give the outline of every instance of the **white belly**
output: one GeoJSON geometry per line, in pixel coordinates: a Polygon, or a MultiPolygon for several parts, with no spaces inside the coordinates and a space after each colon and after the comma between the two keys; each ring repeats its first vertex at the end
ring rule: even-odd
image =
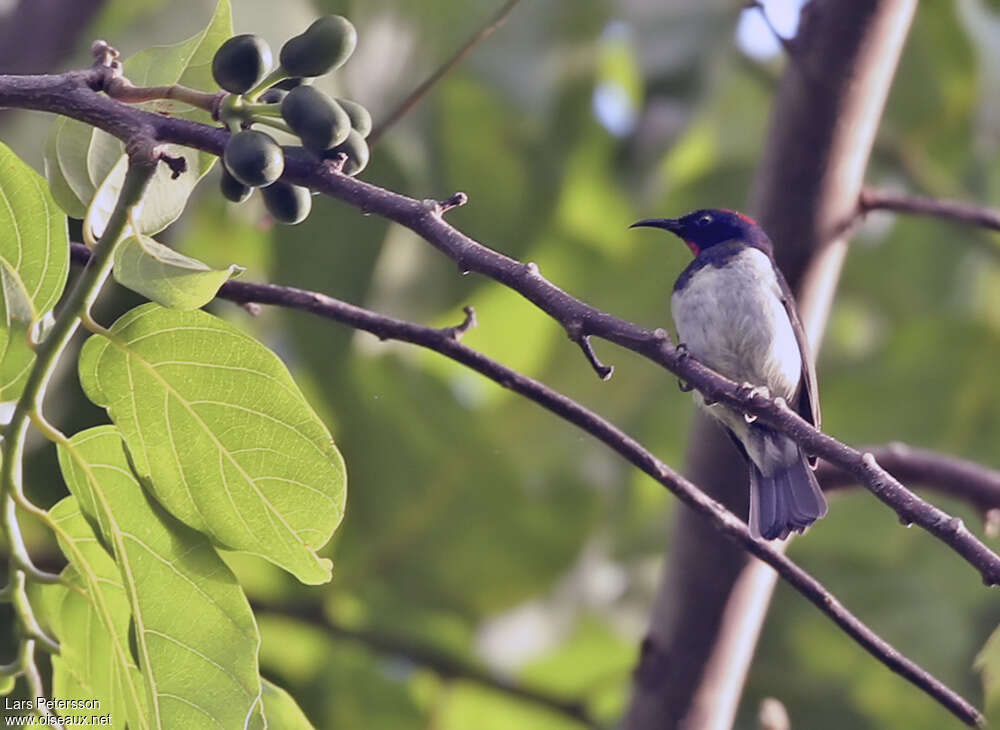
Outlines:
{"type": "Polygon", "coordinates": [[[745,382],[768,388],[772,396],[791,400],[797,392],[802,369],[801,356],[795,334],[781,299],[781,291],[768,257],[758,249],[746,247],[722,268],[707,265],[695,272],[682,290],[673,294],[671,304],[679,339],[687,348],[691,355],[714,370],[739,383],[745,382]]]}

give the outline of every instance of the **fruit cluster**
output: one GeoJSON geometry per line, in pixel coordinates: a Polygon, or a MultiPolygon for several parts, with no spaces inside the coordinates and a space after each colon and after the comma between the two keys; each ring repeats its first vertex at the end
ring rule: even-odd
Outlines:
{"type": "Polygon", "coordinates": [[[260,187],[266,208],[277,221],[291,224],[300,223],[311,210],[311,195],[307,189],[280,180],[286,156],[308,155],[315,159],[334,159],[342,155],[346,157],[342,170],[347,175],[357,175],[368,164],[369,150],[365,139],[372,129],[371,116],[361,104],[345,99],[335,99],[309,85],[308,81],[340,67],[354,51],[357,41],[357,32],[348,20],[336,14],[318,19],[301,34],[288,40],[280,50],[278,67],[272,69],[272,53],[266,42],[258,36],[248,34],[231,37],[217,50],[212,63],[213,77],[221,88],[229,92],[220,105],[219,118],[233,131],[223,153],[222,193],[229,200],[241,203],[260,187]],[[269,133],[250,128],[254,125],[267,126],[297,135],[303,146],[281,146],[269,133]]]}

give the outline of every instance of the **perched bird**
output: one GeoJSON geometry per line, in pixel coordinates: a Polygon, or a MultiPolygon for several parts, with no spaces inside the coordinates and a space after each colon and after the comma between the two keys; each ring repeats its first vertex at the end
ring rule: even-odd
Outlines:
{"type": "MultiPolygon", "coordinates": [[[[819,428],[820,414],[814,369],[792,294],[773,258],[773,245],[763,230],[749,217],[727,210],[699,210],[677,219],[646,219],[632,225],[669,230],[685,242],[695,257],[676,281],[670,303],[679,341],[691,356],[730,379],[783,399],[805,419],[819,428]]],[[[827,505],[806,455],[793,440],[748,415],[721,404],[708,404],[696,390],[696,401],[725,427],[749,464],[750,500],[749,526],[752,536],[765,539],[786,538],[791,531],[801,531],[827,513],[827,505]]]]}

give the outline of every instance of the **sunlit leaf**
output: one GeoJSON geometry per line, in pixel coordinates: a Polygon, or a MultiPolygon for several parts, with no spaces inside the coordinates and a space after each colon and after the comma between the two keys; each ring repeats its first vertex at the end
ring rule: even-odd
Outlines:
{"type": "Polygon", "coordinates": [[[214,298],[219,288],[229,279],[242,273],[242,269],[234,265],[222,270],[213,269],[202,262],[179,253],[144,235],[130,236],[119,245],[115,252],[114,276],[120,284],[164,306],[175,309],[196,309],[202,307],[214,298]]]}
{"type": "MultiPolygon", "coordinates": [[[[127,595],[116,563],[98,541],[82,513],[76,497],[65,497],[49,511],[61,548],[71,563],[63,572],[63,584],[41,587],[49,622],[62,647],[58,660],[54,662],[54,695],[60,697],[88,697],[100,700],[103,714],[110,714],[113,727],[124,728],[127,720],[135,727],[150,727],[143,720],[145,701],[143,683],[128,645],[128,633],[131,614],[127,595]]],[[[81,717],[93,715],[95,711],[83,708],[67,714],[81,717]]]]}
{"type": "Polygon", "coordinates": [[[21,392],[34,356],[28,345],[27,338],[32,326],[41,320],[53,309],[65,286],[69,264],[66,222],[47,188],[43,179],[4,145],[0,145],[0,296],[0,402],[15,399],[21,392]]]}
{"type": "Polygon", "coordinates": [[[134,476],[119,431],[110,425],[85,430],[59,446],[59,462],[65,480],[91,521],[98,523],[104,543],[111,546],[131,610],[137,658],[146,688],[148,725],[155,728],[204,727],[264,728],[257,663],[259,638],[250,607],[237,581],[204,536],[178,523],[150,499],[134,476]]]}
{"type": "Polygon", "coordinates": [[[342,518],[345,499],[345,475],[342,459],[325,427],[302,396],[283,363],[267,348],[222,320],[201,311],[175,311],[151,304],[136,308],[119,319],[105,336],[95,335],[86,342],[80,358],[80,379],[90,400],[105,407],[123,434],[137,472],[171,513],[226,548],[258,554],[287,569],[305,583],[322,583],[330,578],[330,561],[318,557],[315,551],[327,542],[342,518]]]}

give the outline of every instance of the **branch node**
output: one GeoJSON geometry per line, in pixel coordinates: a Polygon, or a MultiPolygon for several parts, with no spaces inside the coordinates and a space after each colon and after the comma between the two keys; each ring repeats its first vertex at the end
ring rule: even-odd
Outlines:
{"type": "Polygon", "coordinates": [[[326,165],[336,173],[342,173],[345,165],[349,158],[347,154],[343,152],[338,152],[337,154],[325,161],[326,165]]]}
{"type": "Polygon", "coordinates": [[[538,266],[535,262],[528,262],[524,264],[524,270],[526,274],[530,277],[535,277],[540,276],[540,270],[538,266]]]}
{"type": "Polygon", "coordinates": [[[242,302],[238,305],[245,310],[249,315],[253,317],[257,317],[261,314],[262,310],[260,304],[253,302],[242,302]]]}
{"type": "MultiPolygon", "coordinates": [[[[120,54],[117,50],[104,40],[95,40],[91,46],[91,53],[94,59],[94,65],[102,67],[111,68],[114,66],[120,54]]],[[[120,63],[118,65],[120,69],[120,63]]]]}
{"type": "Polygon", "coordinates": [[[171,179],[177,179],[182,174],[187,171],[187,161],[185,157],[181,156],[173,156],[161,151],[158,155],[158,160],[167,165],[171,170],[171,179]]]}
{"type": "MultiPolygon", "coordinates": [[[[575,336],[571,333],[570,338],[579,345],[586,358],[601,380],[605,381],[611,378],[615,367],[604,365],[597,356],[593,348],[589,335],[582,335],[582,326],[577,325],[574,329],[578,329],[580,333],[575,336]]],[[[572,328],[567,327],[568,331],[572,328]]]]}
{"type": "Polygon", "coordinates": [[[439,203],[437,212],[439,215],[447,212],[455,208],[463,206],[468,203],[468,197],[466,193],[460,191],[455,193],[445,200],[439,203]]]}
{"type": "Polygon", "coordinates": [[[464,320],[459,325],[445,328],[441,331],[445,336],[457,342],[468,331],[478,325],[475,309],[471,306],[462,307],[465,314],[464,320]]]}
{"type": "Polygon", "coordinates": [[[663,328],[656,328],[652,333],[653,338],[657,341],[661,343],[671,343],[671,338],[669,332],[663,328]]]}

